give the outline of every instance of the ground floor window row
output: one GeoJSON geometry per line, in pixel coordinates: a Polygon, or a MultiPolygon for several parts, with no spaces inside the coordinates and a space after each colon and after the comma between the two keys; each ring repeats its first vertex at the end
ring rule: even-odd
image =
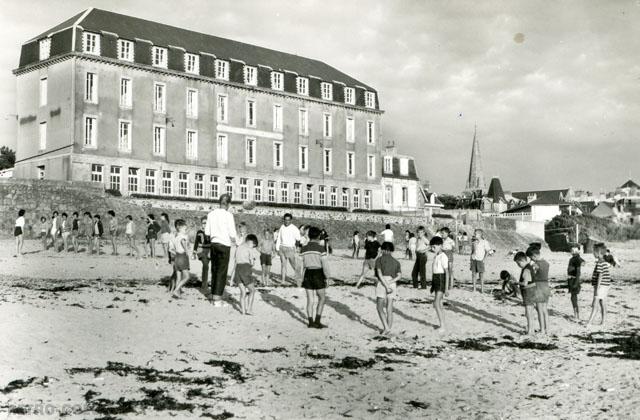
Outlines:
{"type": "Polygon", "coordinates": [[[334,186],[317,185],[297,182],[254,179],[243,177],[233,177],[208,174],[154,169],[91,164],[91,181],[103,183],[111,190],[127,193],[156,194],[160,196],[176,196],[211,199],[216,199],[223,193],[229,194],[236,200],[252,200],[257,202],[288,203],[338,207],[372,209],[372,190],[334,186]]]}

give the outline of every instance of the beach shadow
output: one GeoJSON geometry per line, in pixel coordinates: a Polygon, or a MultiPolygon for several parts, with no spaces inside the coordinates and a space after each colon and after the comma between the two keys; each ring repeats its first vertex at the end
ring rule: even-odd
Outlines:
{"type": "MultiPolygon", "coordinates": [[[[393,312],[403,318],[407,320],[421,324],[430,327],[435,328],[439,326],[428,322],[424,320],[419,319],[405,313],[397,308],[397,305],[394,305],[393,312]]],[[[363,297],[371,301],[375,306],[376,302],[377,304],[376,299],[369,297],[355,291],[354,295],[358,295],[363,297]]]]}
{"type": "Polygon", "coordinates": [[[377,326],[363,319],[358,315],[351,310],[348,306],[342,303],[330,300],[328,296],[324,304],[334,309],[338,313],[352,320],[360,323],[368,328],[372,329],[377,332],[381,329],[377,326]]]}
{"type": "Polygon", "coordinates": [[[288,301],[276,295],[272,294],[267,291],[263,290],[258,290],[261,296],[263,301],[268,304],[289,314],[292,318],[306,325],[307,323],[306,314],[301,310],[297,307],[288,301]]]}
{"type": "Polygon", "coordinates": [[[484,310],[478,309],[464,303],[447,300],[448,307],[451,311],[462,315],[466,315],[479,321],[492,324],[499,327],[504,328],[515,333],[519,333],[523,331],[523,327],[504,318],[488,312],[484,310]]]}

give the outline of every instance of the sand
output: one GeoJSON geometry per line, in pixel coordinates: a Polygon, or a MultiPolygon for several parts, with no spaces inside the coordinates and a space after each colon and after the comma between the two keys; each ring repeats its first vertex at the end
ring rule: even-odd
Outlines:
{"type": "MultiPolygon", "coordinates": [[[[380,337],[372,281],[359,290],[353,287],[363,261],[347,258],[350,250],[337,250],[330,260],[338,281],[327,290],[329,299],[323,318],[328,330],[307,329],[304,290],[294,287],[260,288],[253,316],[242,316],[237,309],[238,288],[228,288],[232,306],[214,309],[196,287],[187,288],[183,299],[171,300],[159,280],[171,274],[165,260],[138,260],[123,256],[90,256],[40,251],[39,241],[25,243],[26,255],[13,259],[13,240],[1,240],[0,245],[0,332],[0,418],[28,416],[44,409],[53,419],[64,410],[69,418],[213,418],[276,419],[515,418],[636,418],[640,415],[638,361],[640,354],[638,300],[640,259],[635,244],[612,246],[623,266],[614,271],[616,280],[609,297],[608,326],[588,328],[573,321],[569,297],[564,286],[568,254],[545,254],[551,265],[552,295],[549,306],[552,338],[537,337],[532,344],[520,338],[525,321],[521,304],[492,293],[500,270],[519,271],[503,249],[487,260],[489,283],[485,295],[470,292],[467,256],[455,256],[455,275],[463,283],[446,299],[447,332],[436,331],[437,320],[429,291],[412,289],[408,283],[399,287],[392,338],[380,337]]],[[[593,291],[587,281],[579,298],[583,317],[588,316],[593,291]]],[[[412,261],[401,260],[404,280],[410,277],[412,261]]],[[[587,255],[586,274],[593,269],[593,256],[587,255]]],[[[200,263],[192,260],[192,272],[199,274],[200,263]]],[[[273,273],[280,273],[279,263],[274,261],[273,273]]]]}

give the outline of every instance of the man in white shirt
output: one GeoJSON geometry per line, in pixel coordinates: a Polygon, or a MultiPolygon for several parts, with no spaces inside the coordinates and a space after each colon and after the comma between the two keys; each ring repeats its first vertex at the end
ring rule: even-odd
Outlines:
{"type": "Polygon", "coordinates": [[[393,241],[394,235],[390,224],[386,224],[385,229],[379,234],[382,236],[383,242],[388,242],[393,243],[393,241]]]}
{"type": "Polygon", "coordinates": [[[294,280],[296,280],[298,269],[298,263],[296,255],[296,242],[300,241],[301,237],[299,229],[294,225],[292,223],[292,216],[290,213],[286,213],[283,217],[283,224],[280,228],[277,234],[275,248],[280,257],[281,263],[281,279],[282,283],[286,283],[287,262],[290,263],[294,272],[294,280]]]}
{"type": "Polygon", "coordinates": [[[229,194],[224,194],[219,197],[220,208],[212,210],[207,217],[205,228],[205,234],[210,237],[211,245],[210,251],[211,271],[211,283],[213,304],[217,307],[224,306],[222,298],[226,284],[230,253],[232,242],[235,242],[237,237],[234,216],[228,211],[230,204],[231,198],[229,194]]]}

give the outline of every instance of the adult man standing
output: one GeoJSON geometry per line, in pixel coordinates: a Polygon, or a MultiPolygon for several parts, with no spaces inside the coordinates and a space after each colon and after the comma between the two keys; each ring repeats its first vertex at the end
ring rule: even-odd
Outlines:
{"type": "Polygon", "coordinates": [[[290,213],[286,213],[283,217],[283,224],[280,228],[276,240],[276,251],[280,255],[282,283],[286,283],[287,261],[290,262],[294,272],[294,280],[297,280],[298,263],[296,255],[296,242],[301,240],[300,230],[296,226],[292,224],[292,216],[290,213]]]}
{"type": "Polygon", "coordinates": [[[209,212],[206,222],[205,229],[205,234],[210,237],[211,245],[210,251],[211,273],[211,284],[213,305],[217,307],[226,306],[222,300],[222,298],[226,284],[231,245],[236,239],[236,231],[234,217],[228,210],[230,205],[231,197],[227,194],[222,194],[219,199],[220,207],[209,212]]]}

